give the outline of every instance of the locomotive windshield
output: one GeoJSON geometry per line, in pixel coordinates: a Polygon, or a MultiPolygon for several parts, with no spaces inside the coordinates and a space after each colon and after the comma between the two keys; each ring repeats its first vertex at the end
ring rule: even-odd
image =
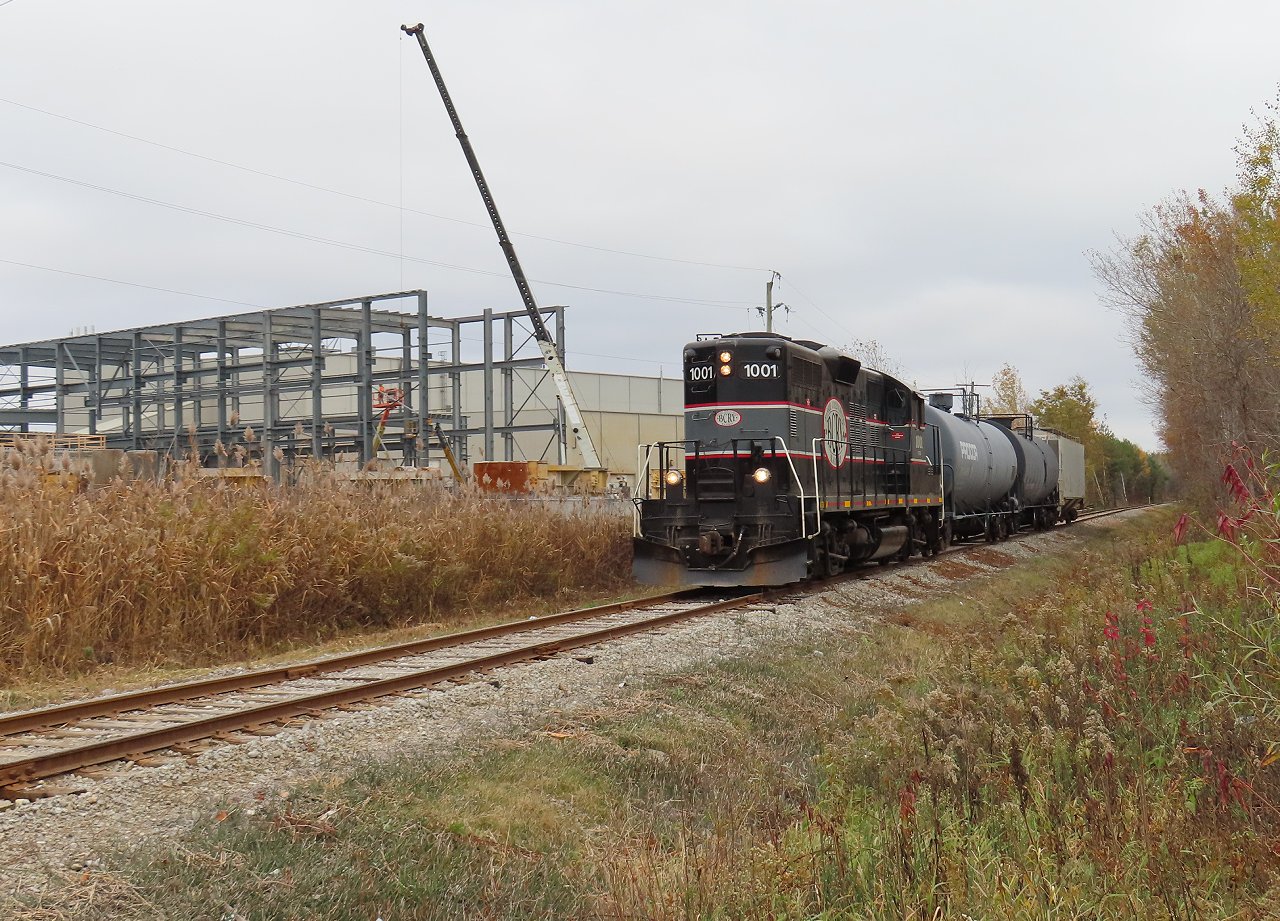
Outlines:
{"type": "Polygon", "coordinates": [[[783,356],[776,343],[756,343],[737,340],[720,340],[699,343],[686,349],[684,373],[686,406],[716,403],[779,401],[784,400],[786,374],[783,356]]]}

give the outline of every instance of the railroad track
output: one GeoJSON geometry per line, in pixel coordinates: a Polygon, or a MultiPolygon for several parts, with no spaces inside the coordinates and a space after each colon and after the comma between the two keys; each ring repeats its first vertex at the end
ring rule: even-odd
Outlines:
{"type": "MultiPolygon", "coordinates": [[[[50,795],[65,791],[30,786],[38,781],[122,760],[146,763],[147,756],[168,750],[179,756],[194,756],[202,750],[190,746],[210,740],[234,741],[239,733],[272,735],[286,725],[333,710],[442,683],[470,680],[486,671],[522,662],[546,659],[580,648],[701,616],[813,590],[811,585],[769,590],[688,590],[502,624],[313,661],[137,691],[0,716],[0,796],[11,798],[50,795]]],[[[870,566],[816,584],[823,588],[866,577],[878,569],[870,566]]],[[[1129,510],[1125,508],[1092,513],[1076,519],[1082,522],[1129,510]]],[[[947,553],[986,547],[987,543],[955,544],[947,553]]]]}
{"type": "Polygon", "coordinates": [[[485,671],[521,662],[550,658],[567,651],[763,600],[766,592],[689,590],[493,626],[321,660],[109,696],[0,717],[0,795],[12,798],[41,794],[29,786],[36,781],[124,759],[138,762],[149,753],[171,750],[180,756],[199,753],[183,747],[206,739],[227,739],[232,733],[273,734],[270,727],[358,703],[451,681],[465,681],[485,671]]]}

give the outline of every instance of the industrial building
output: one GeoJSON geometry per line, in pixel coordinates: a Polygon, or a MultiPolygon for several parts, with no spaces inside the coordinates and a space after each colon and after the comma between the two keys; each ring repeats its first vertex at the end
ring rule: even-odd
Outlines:
{"type": "MultiPolygon", "coordinates": [[[[435,424],[460,460],[539,460],[571,466],[581,463],[524,309],[447,318],[429,313],[427,291],[416,290],[107,332],[85,331],[55,339],[0,347],[0,430],[23,433],[56,432],[86,444],[179,457],[195,454],[207,466],[257,459],[273,477],[311,456],[364,468],[373,459],[423,468],[440,464],[435,424]],[[240,448],[228,458],[219,449],[240,448]]],[[[614,474],[634,473],[637,444],[682,437],[682,385],[679,380],[570,371],[571,381],[604,465],[614,474]]],[[[540,309],[564,359],[565,307],[540,309]]]]}

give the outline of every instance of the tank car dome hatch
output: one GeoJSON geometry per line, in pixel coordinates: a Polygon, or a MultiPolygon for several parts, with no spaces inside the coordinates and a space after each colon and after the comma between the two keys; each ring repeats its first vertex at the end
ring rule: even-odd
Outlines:
{"type": "Polygon", "coordinates": [[[950,413],[954,410],[955,394],[948,392],[937,392],[929,395],[928,400],[929,405],[939,410],[950,413]]]}

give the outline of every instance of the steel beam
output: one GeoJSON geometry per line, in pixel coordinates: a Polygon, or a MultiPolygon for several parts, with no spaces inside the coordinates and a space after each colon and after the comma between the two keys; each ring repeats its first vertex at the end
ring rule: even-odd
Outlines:
{"type": "Polygon", "coordinates": [[[484,460],[494,460],[494,441],[493,344],[493,310],[484,309],[482,326],[483,332],[483,430],[484,460]]]}
{"type": "Polygon", "coordinates": [[[417,466],[428,467],[431,439],[427,421],[429,414],[429,388],[430,366],[429,338],[430,320],[428,313],[428,294],[422,291],[417,298],[418,339],[417,418],[417,433],[416,456],[417,466]]]}
{"type": "Polygon", "coordinates": [[[361,429],[360,436],[361,447],[359,460],[362,465],[370,461],[373,455],[373,428],[372,417],[374,348],[372,341],[372,301],[367,299],[361,302],[361,320],[357,349],[359,369],[358,408],[361,429]]]}
{"type": "Polygon", "coordinates": [[[323,454],[322,436],[323,432],[323,371],[324,367],[323,346],[323,320],[320,307],[315,307],[312,318],[310,379],[311,401],[311,446],[313,458],[318,460],[323,454]]]}
{"type": "Polygon", "coordinates": [[[263,333],[262,346],[263,410],[262,431],[260,436],[263,470],[273,479],[278,480],[280,471],[273,452],[277,441],[275,431],[277,408],[277,394],[274,377],[275,373],[274,363],[276,344],[272,334],[272,318],[270,310],[263,313],[263,333]]]}

